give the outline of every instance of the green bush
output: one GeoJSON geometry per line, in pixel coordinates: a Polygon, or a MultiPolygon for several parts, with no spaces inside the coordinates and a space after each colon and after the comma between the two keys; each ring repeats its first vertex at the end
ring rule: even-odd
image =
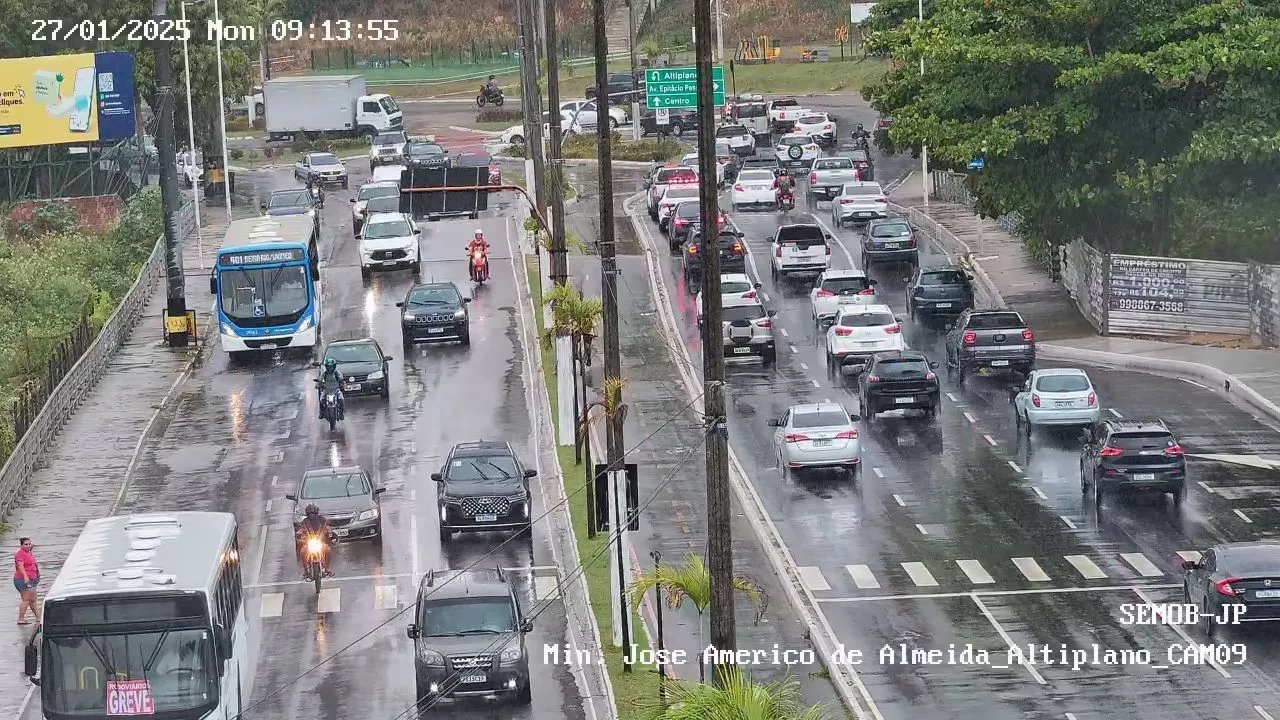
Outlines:
{"type": "Polygon", "coordinates": [[[478,111],[476,118],[477,123],[505,122],[516,123],[523,121],[523,115],[521,110],[509,108],[486,107],[478,111]]]}
{"type": "MultiPolygon", "coordinates": [[[[619,161],[662,162],[677,159],[689,151],[689,147],[683,143],[669,138],[634,141],[624,141],[616,131],[613,135],[612,150],[612,158],[619,161]]],[[[567,159],[597,159],[598,142],[594,135],[571,135],[562,148],[562,156],[567,159]]],[[[504,155],[517,158],[526,158],[525,146],[511,146],[501,151],[504,155]]]]}
{"type": "Polygon", "coordinates": [[[297,153],[320,152],[335,152],[354,149],[367,150],[369,146],[369,141],[362,138],[347,138],[322,136],[312,141],[301,135],[297,135],[289,148],[297,153]]]}
{"type": "Polygon", "coordinates": [[[233,148],[229,150],[229,155],[231,160],[241,160],[244,156],[244,150],[240,148],[233,148]]]}

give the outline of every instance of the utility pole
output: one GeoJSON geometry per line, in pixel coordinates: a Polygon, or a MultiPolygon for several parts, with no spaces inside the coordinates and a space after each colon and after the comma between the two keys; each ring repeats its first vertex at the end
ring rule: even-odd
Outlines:
{"type": "Polygon", "coordinates": [[[549,138],[549,154],[551,218],[551,277],[554,284],[568,283],[567,255],[564,210],[565,206],[562,149],[562,129],[560,112],[559,77],[560,51],[558,47],[557,0],[545,0],[545,31],[546,53],[549,138]]]}
{"type": "MultiPolygon", "coordinates": [[[[169,40],[158,40],[155,45],[155,54],[159,123],[156,141],[158,154],[162,208],[164,219],[165,250],[167,274],[166,334],[170,348],[187,347],[191,340],[191,329],[187,322],[184,267],[181,243],[175,223],[179,202],[179,192],[176,181],[177,163],[175,144],[174,109],[175,80],[169,40]]],[[[167,23],[167,0],[155,0],[153,11],[158,27],[167,23]]]]}
{"type": "Polygon", "coordinates": [[[534,25],[535,11],[531,0],[516,0],[521,48],[521,103],[525,126],[526,169],[527,181],[533,190],[538,212],[545,213],[546,203],[544,148],[542,136],[542,125],[539,110],[537,47],[534,25]]]}
{"type": "Polygon", "coordinates": [[[725,399],[725,375],[719,254],[716,248],[718,237],[717,158],[715,150],[715,114],[712,75],[712,14],[710,1],[695,1],[695,62],[699,127],[698,142],[703,276],[704,328],[703,345],[704,367],[704,421],[706,425],[706,467],[708,522],[708,563],[710,578],[710,639],[716,653],[711,669],[712,682],[719,685],[722,680],[713,663],[722,653],[736,651],[735,603],[733,583],[733,554],[731,531],[731,500],[729,486],[727,425],[725,399]]]}
{"type": "MultiPolygon", "coordinates": [[[[597,115],[599,198],[599,252],[602,270],[603,335],[604,347],[604,384],[606,393],[616,391],[616,397],[606,397],[606,459],[610,475],[611,507],[621,507],[626,502],[620,496],[625,486],[623,428],[618,408],[622,401],[620,388],[616,385],[621,378],[614,206],[611,168],[612,156],[612,131],[607,121],[608,51],[606,28],[606,0],[594,0],[595,79],[599,94],[600,108],[597,115]]],[[[624,672],[631,672],[630,610],[621,581],[621,570],[625,565],[624,547],[626,522],[618,512],[619,523],[611,526],[620,587],[615,588],[615,608],[620,610],[619,619],[624,672]]]]}
{"type": "MultiPolygon", "coordinates": [[[[629,15],[629,37],[630,59],[633,87],[638,91],[639,85],[637,74],[639,70],[636,45],[637,41],[635,26],[635,0],[624,0],[627,6],[629,15]]],[[[639,93],[632,91],[631,106],[632,139],[638,141],[642,138],[639,105],[639,93]]]]}

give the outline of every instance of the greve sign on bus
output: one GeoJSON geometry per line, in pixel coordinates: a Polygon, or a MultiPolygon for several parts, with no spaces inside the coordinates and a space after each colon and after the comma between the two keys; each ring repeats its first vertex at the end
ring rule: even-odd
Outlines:
{"type": "Polygon", "coordinates": [[[124,717],[154,715],[156,711],[148,680],[107,680],[107,717],[124,717]]]}

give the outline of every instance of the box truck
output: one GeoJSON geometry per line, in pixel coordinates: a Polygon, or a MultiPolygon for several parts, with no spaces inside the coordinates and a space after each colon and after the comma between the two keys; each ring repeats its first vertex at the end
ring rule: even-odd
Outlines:
{"type": "Polygon", "coordinates": [[[292,140],[298,133],[314,140],[323,133],[349,137],[364,136],[372,138],[382,132],[402,129],[404,113],[391,95],[381,93],[367,94],[366,79],[360,75],[330,75],[286,77],[267,81],[264,86],[266,125],[269,140],[292,140]]]}

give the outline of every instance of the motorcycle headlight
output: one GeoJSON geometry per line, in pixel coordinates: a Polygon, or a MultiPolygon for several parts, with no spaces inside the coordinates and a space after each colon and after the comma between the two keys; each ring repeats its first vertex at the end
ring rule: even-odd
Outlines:
{"type": "Polygon", "coordinates": [[[315,555],[319,554],[323,551],[324,547],[323,541],[316,537],[311,537],[307,539],[306,545],[306,549],[309,554],[315,555]]]}
{"type": "Polygon", "coordinates": [[[453,317],[456,319],[462,319],[466,317],[466,311],[460,308],[454,313],[453,317]]]}
{"type": "Polygon", "coordinates": [[[362,521],[374,519],[379,516],[379,511],[376,507],[362,512],[358,515],[358,520],[362,521]]]}
{"type": "Polygon", "coordinates": [[[376,380],[383,379],[384,375],[383,371],[379,370],[371,373],[366,377],[371,380],[376,380]]]}
{"type": "Polygon", "coordinates": [[[523,655],[520,645],[514,645],[514,646],[503,649],[500,655],[500,662],[505,663],[513,663],[519,661],[523,655]]]}
{"type": "Polygon", "coordinates": [[[422,662],[427,665],[442,666],[446,663],[442,654],[428,649],[421,649],[419,652],[419,656],[422,662]]]}

